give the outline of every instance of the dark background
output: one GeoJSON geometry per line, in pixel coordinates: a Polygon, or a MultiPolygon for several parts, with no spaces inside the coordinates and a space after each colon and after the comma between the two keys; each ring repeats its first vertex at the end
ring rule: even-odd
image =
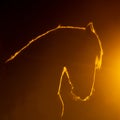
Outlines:
{"type": "MultiPolygon", "coordinates": [[[[73,1],[44,1],[40,1],[38,2],[34,1],[30,2],[24,1],[5,1],[0,3],[0,63],[1,67],[3,63],[11,54],[18,50],[30,40],[50,29],[60,25],[86,26],[92,20],[94,27],[100,38],[102,42],[104,52],[102,69],[97,75],[96,89],[95,96],[98,99],[93,99],[92,103],[88,103],[88,107],[81,109],[81,113],[77,118],[84,120],[107,120],[105,119],[114,120],[119,120],[120,118],[119,114],[120,110],[120,102],[119,104],[120,96],[120,78],[119,74],[120,68],[119,69],[120,61],[120,37],[119,39],[120,31],[120,5],[119,1],[112,0],[108,1],[103,0],[97,1],[93,0],[89,1],[85,0],[73,1]]],[[[6,120],[8,119],[3,119],[6,120]]]]}

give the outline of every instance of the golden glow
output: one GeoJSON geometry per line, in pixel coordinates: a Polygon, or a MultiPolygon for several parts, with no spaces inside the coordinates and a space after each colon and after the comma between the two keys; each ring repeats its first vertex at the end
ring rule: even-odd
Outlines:
{"type": "MultiPolygon", "coordinates": [[[[66,75],[68,79],[68,83],[70,84],[71,88],[71,94],[73,98],[75,101],[79,100],[84,102],[88,100],[89,100],[93,93],[94,89],[95,80],[96,70],[101,68],[102,60],[103,51],[100,39],[99,38],[95,31],[92,23],[89,23],[88,26],[90,26],[91,31],[96,35],[99,45],[100,49],[100,54],[96,56],[95,63],[94,73],[93,76],[93,80],[89,95],[82,99],[80,96],[75,95],[75,93],[73,93],[74,86],[73,85],[70,78],[68,71],[66,66],[63,66],[62,74],[61,75],[59,84],[58,89],[57,95],[58,95],[62,105],[62,109],[61,116],[62,117],[64,113],[64,102],[61,95],[61,87],[64,74],[66,74],[66,75]]],[[[18,55],[28,47],[34,42],[50,33],[59,29],[75,29],[82,30],[86,30],[86,27],[82,27],[66,26],[59,26],[61,25],[57,26],[56,28],[49,30],[46,32],[40,35],[28,42],[28,44],[27,44],[20,49],[19,51],[15,52],[15,54],[13,55],[5,61],[5,63],[9,62],[14,59],[18,55]]]]}
{"type": "Polygon", "coordinates": [[[104,94],[107,94],[106,97],[107,100],[109,97],[109,101],[106,102],[109,104],[113,104],[111,105],[117,106],[119,105],[120,97],[120,56],[119,49],[113,48],[111,51],[110,55],[109,57],[113,60],[110,60],[108,64],[109,64],[109,67],[107,69],[108,73],[107,74],[107,82],[109,82],[109,84],[106,88],[109,90],[105,92],[108,92],[104,94]]]}

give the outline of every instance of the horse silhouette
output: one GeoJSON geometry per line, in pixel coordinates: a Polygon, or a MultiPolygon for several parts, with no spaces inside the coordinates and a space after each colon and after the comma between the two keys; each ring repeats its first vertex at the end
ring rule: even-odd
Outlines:
{"type": "MultiPolygon", "coordinates": [[[[60,100],[57,94],[60,81],[61,74],[63,70],[64,66],[68,70],[72,85],[74,85],[73,92],[82,98],[90,94],[91,87],[93,83],[93,73],[96,65],[97,70],[100,66],[102,55],[102,50],[100,42],[98,37],[94,30],[92,22],[87,25],[87,26],[80,29],[72,29],[69,26],[65,28],[59,26],[55,29],[47,33],[37,40],[28,46],[23,50],[22,49],[18,55],[12,60],[8,59],[8,60],[5,64],[5,74],[3,78],[5,82],[4,83],[4,94],[3,107],[7,109],[3,110],[2,116],[13,120],[27,120],[25,119],[34,120],[38,120],[42,119],[49,120],[54,120],[60,119],[61,111],[61,105],[60,100]],[[65,29],[60,29],[60,28],[64,28],[65,29]]],[[[67,98],[70,98],[70,91],[71,87],[68,83],[68,78],[64,75],[62,80],[61,91],[63,95],[67,98]]]]}

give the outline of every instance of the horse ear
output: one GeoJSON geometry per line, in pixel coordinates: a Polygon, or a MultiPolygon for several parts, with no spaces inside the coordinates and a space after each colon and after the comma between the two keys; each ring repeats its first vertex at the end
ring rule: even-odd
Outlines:
{"type": "Polygon", "coordinates": [[[88,25],[86,27],[86,31],[90,32],[89,33],[93,32],[91,33],[95,33],[95,30],[92,22],[88,23],[88,25]]]}

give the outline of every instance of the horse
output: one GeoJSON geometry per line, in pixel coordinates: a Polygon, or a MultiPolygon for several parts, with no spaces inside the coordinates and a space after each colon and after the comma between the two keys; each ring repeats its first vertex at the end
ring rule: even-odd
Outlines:
{"type": "Polygon", "coordinates": [[[102,58],[103,52],[101,42],[94,28],[92,23],[90,23],[85,27],[63,26],[58,26],[40,35],[33,39],[5,61],[5,73],[3,78],[5,82],[4,81],[4,86],[3,93],[5,94],[3,98],[4,98],[3,103],[5,109],[2,114],[3,118],[8,118],[14,120],[27,120],[25,119],[34,120],[38,120],[42,119],[49,120],[60,119],[64,115],[64,111],[65,107],[64,100],[68,100],[72,98],[73,100],[78,101],[85,101],[89,100],[92,95],[94,91],[95,78],[96,70],[101,68],[102,58]]]}

